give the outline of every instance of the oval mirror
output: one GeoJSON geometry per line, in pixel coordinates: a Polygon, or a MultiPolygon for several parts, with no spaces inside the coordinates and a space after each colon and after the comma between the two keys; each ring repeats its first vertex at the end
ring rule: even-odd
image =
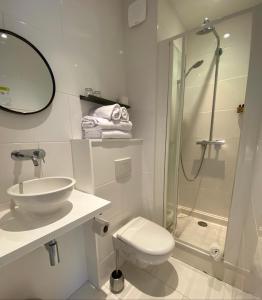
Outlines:
{"type": "Polygon", "coordinates": [[[51,69],[44,57],[37,48],[24,38],[12,32],[6,30],[0,29],[0,108],[10,112],[22,114],[30,114],[42,111],[50,105],[55,95],[55,80],[51,69]]]}

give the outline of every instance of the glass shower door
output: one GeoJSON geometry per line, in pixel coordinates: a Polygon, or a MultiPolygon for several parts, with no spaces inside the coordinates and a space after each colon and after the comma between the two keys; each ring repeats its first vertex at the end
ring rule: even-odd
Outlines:
{"type": "Polygon", "coordinates": [[[176,217],[178,198],[178,178],[179,162],[180,136],[183,111],[182,95],[183,77],[182,66],[184,62],[183,54],[184,38],[179,38],[170,42],[170,54],[171,60],[170,65],[169,96],[168,112],[167,129],[166,152],[166,160],[165,171],[166,175],[165,188],[165,224],[167,229],[171,232],[173,232],[175,228],[176,217]]]}

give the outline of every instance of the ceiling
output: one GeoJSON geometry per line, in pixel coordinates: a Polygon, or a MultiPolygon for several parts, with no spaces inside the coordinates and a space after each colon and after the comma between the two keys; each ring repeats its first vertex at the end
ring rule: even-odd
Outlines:
{"type": "Polygon", "coordinates": [[[212,20],[226,16],[262,3],[262,0],[169,0],[176,11],[177,14],[186,29],[190,29],[194,28],[198,26],[202,23],[204,17],[207,17],[212,20]]]}

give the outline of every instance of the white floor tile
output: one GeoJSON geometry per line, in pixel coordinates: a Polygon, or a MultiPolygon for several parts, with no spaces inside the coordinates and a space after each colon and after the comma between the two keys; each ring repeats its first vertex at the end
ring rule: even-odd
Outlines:
{"type": "Polygon", "coordinates": [[[141,269],[137,268],[130,264],[125,264],[123,268],[122,268],[127,280],[131,285],[127,294],[122,299],[154,299],[158,298],[167,299],[181,299],[183,298],[182,294],[175,290],[176,289],[166,285],[157,278],[141,269]]]}
{"type": "Polygon", "coordinates": [[[145,269],[141,269],[129,263],[124,264],[122,270],[125,276],[125,289],[120,293],[115,295],[110,292],[109,281],[104,285],[100,291],[96,290],[93,286],[88,283],[71,296],[71,300],[79,300],[83,299],[90,300],[96,299],[129,300],[160,299],[195,300],[208,300],[212,299],[223,300],[252,300],[257,298],[212,277],[186,264],[175,259],[171,258],[167,263],[145,269]]]}
{"type": "Polygon", "coordinates": [[[109,300],[117,300],[118,298],[114,295],[108,291],[105,292],[97,289],[88,282],[84,285],[72,295],[71,296],[69,299],[72,300],[96,300],[104,300],[102,299],[109,300]]]}
{"type": "Polygon", "coordinates": [[[161,265],[148,268],[147,270],[154,276],[167,285],[177,290],[183,294],[186,295],[186,291],[190,288],[191,284],[195,277],[199,274],[201,275],[199,271],[175,259],[172,258],[168,260],[168,261],[161,265]]]}
{"type": "Polygon", "coordinates": [[[163,285],[160,289],[155,288],[154,290],[150,290],[149,294],[148,292],[146,293],[140,290],[135,288],[131,290],[129,294],[123,299],[137,299],[141,300],[148,299],[170,299],[179,300],[183,299],[183,295],[178,292],[175,291],[166,286],[163,285]]]}
{"type": "MultiPolygon", "coordinates": [[[[133,287],[132,284],[129,283],[128,280],[125,280],[125,285],[124,290],[120,293],[114,295],[116,295],[118,299],[124,299],[126,295],[130,292],[133,287]]],[[[101,289],[106,293],[111,293],[110,289],[110,285],[108,280],[101,289]]]]}
{"type": "Polygon", "coordinates": [[[233,287],[186,264],[174,258],[170,258],[169,261],[161,265],[148,268],[147,271],[153,276],[154,276],[167,285],[167,286],[172,288],[184,295],[184,297],[191,299],[223,299],[227,300],[232,299],[255,299],[255,297],[251,295],[245,293],[240,290],[233,287]]]}
{"type": "Polygon", "coordinates": [[[253,295],[246,293],[242,291],[227,284],[224,284],[225,288],[224,289],[224,298],[225,300],[229,300],[233,299],[233,300],[237,299],[240,300],[250,300],[259,299],[253,295]]]}

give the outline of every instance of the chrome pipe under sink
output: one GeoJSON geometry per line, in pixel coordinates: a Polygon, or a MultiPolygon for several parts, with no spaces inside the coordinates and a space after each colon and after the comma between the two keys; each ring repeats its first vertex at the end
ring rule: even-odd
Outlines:
{"type": "Polygon", "coordinates": [[[52,240],[46,244],[45,245],[46,248],[49,254],[50,266],[55,266],[60,263],[60,261],[59,250],[57,241],[54,239],[52,240]]]}

